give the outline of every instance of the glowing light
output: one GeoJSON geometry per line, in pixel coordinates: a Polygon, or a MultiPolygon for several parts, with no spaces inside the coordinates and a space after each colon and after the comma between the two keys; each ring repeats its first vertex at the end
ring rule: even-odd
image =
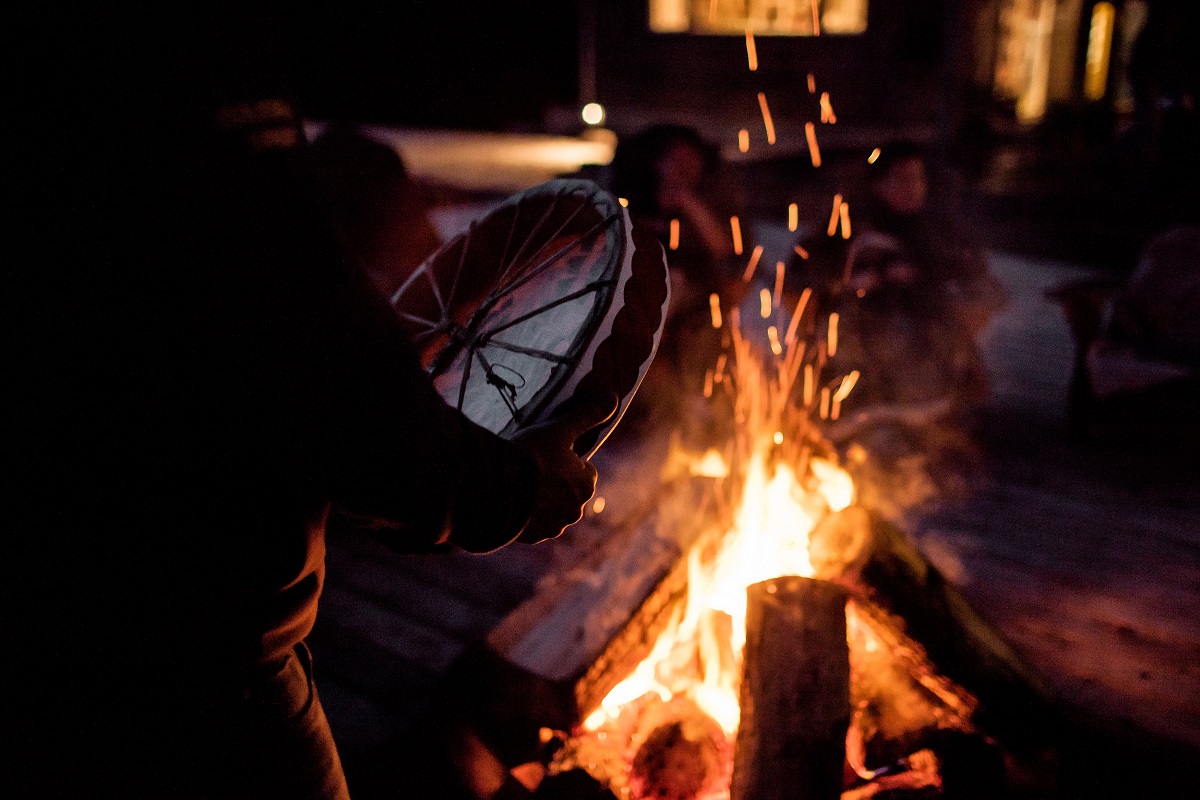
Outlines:
{"type": "Polygon", "coordinates": [[[752,278],[758,263],[763,253],[763,247],[760,245],[755,247],[752,252],[751,257],[742,278],[744,283],[749,283],[752,278]]]}
{"type": "Polygon", "coordinates": [[[743,251],[743,243],[739,217],[735,215],[730,218],[734,252],[737,255],[742,255],[743,251]]]}
{"type": "Polygon", "coordinates": [[[729,467],[721,453],[714,448],[708,448],[700,458],[689,466],[690,475],[713,478],[723,478],[729,476],[729,467]]]}
{"type": "Polygon", "coordinates": [[[856,384],[860,376],[860,371],[854,370],[843,378],[838,389],[834,395],[834,399],[840,402],[846,399],[856,384]]]}
{"type": "Polygon", "coordinates": [[[831,105],[829,93],[824,91],[820,97],[821,123],[835,124],[837,120],[831,105]]]}
{"type": "Polygon", "coordinates": [[[843,239],[849,239],[851,236],[850,208],[848,203],[844,202],[840,205],[839,212],[841,227],[841,235],[843,239]]]}
{"type": "Polygon", "coordinates": [[[782,431],[776,431],[773,436],[773,440],[776,445],[782,445],[784,439],[784,435],[782,431]]]}
{"type": "Polygon", "coordinates": [[[811,288],[804,289],[794,311],[785,338],[789,344],[795,343],[799,323],[802,318],[808,302],[812,294],[811,288]]]}
{"type": "Polygon", "coordinates": [[[754,37],[753,33],[750,28],[746,28],[746,46],[749,71],[756,71],[758,67],[758,62],[754,37]]]}
{"type": "Polygon", "coordinates": [[[868,158],[868,163],[873,164],[877,161],[880,156],[882,152],[881,148],[876,147],[871,153],[868,158]]]}
{"type": "Polygon", "coordinates": [[[720,329],[723,323],[720,305],[720,299],[718,293],[712,293],[709,299],[712,324],[714,329],[720,329]]]}
{"type": "Polygon", "coordinates": [[[590,102],[585,105],[581,111],[581,116],[584,122],[589,125],[599,125],[604,121],[605,113],[603,106],[598,103],[590,102]]]}
{"type": "Polygon", "coordinates": [[[604,497],[600,496],[595,498],[592,507],[593,513],[598,514],[602,513],[606,506],[606,501],[604,497]]]}
{"type": "Polygon", "coordinates": [[[833,201],[830,220],[827,229],[827,235],[831,237],[835,235],[840,218],[840,209],[843,199],[841,194],[835,194],[833,201]]]}
{"type": "Polygon", "coordinates": [[[760,292],[760,313],[762,318],[766,319],[770,317],[772,309],[772,300],[770,290],[763,288],[760,292]]]}
{"type": "Polygon", "coordinates": [[[822,162],[818,144],[816,138],[815,127],[811,121],[805,124],[806,137],[810,154],[811,162],[814,168],[820,167],[822,162]]]}
{"type": "Polygon", "coordinates": [[[778,336],[778,329],[774,326],[769,326],[767,332],[770,345],[772,352],[776,355],[782,355],[783,351],[781,343],[778,336]]]}
{"type": "Polygon", "coordinates": [[[798,227],[798,204],[792,202],[788,207],[788,230],[792,232],[796,231],[798,227]]]}
{"type": "Polygon", "coordinates": [[[629,205],[629,200],[623,197],[618,197],[618,201],[621,206],[627,208],[629,205]]]}
{"type": "Polygon", "coordinates": [[[1089,31],[1085,63],[1084,94],[1089,101],[1100,101],[1106,94],[1115,12],[1113,4],[1108,2],[1099,2],[1093,8],[1089,31]]]}
{"type": "Polygon", "coordinates": [[[671,219],[669,226],[669,250],[677,250],[679,246],[680,228],[680,223],[678,219],[671,219]]]}
{"type": "Polygon", "coordinates": [[[803,260],[808,260],[810,256],[807,250],[801,246],[796,244],[793,249],[796,254],[803,260]]]}
{"type": "Polygon", "coordinates": [[[743,153],[748,152],[750,146],[749,133],[747,129],[740,129],[738,135],[738,141],[739,151],[743,153]]]}
{"type": "Polygon", "coordinates": [[[764,93],[759,92],[757,96],[764,123],[768,144],[773,145],[776,143],[776,139],[775,130],[766,97],[764,93]]]}
{"type": "Polygon", "coordinates": [[[836,355],[838,343],[838,329],[839,317],[838,313],[834,312],[829,315],[828,324],[827,349],[827,354],[831,357],[836,355]]]}

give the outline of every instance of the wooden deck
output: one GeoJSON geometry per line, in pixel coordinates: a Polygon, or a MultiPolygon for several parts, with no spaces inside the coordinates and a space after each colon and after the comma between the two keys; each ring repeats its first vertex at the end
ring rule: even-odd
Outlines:
{"type": "MultiPolygon", "coordinates": [[[[1200,753],[1200,463],[1194,454],[1095,444],[1085,447],[1067,444],[1062,423],[1072,351],[1065,323],[1042,295],[1048,286],[1087,273],[1079,268],[994,254],[991,268],[1010,290],[1012,305],[980,338],[993,382],[980,436],[985,466],[966,494],[909,523],[915,541],[1044,676],[1066,705],[1100,724],[1165,736],[1200,753]]],[[[329,544],[327,583],[313,640],[320,689],[336,736],[348,762],[365,759],[418,722],[448,664],[530,594],[540,577],[576,559],[594,528],[548,546],[510,548],[490,556],[400,556],[353,537],[333,538],[329,544]]],[[[615,456],[602,463],[601,491],[636,492],[640,476],[626,473],[615,456]]]]}

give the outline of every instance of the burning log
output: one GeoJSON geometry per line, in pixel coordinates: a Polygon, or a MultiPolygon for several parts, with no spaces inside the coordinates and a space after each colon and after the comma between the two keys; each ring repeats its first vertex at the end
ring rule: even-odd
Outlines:
{"type": "Polygon", "coordinates": [[[995,628],[980,616],[957,589],[915,548],[898,528],[855,505],[827,517],[813,533],[811,551],[816,577],[835,580],[869,599],[904,623],[904,633],[923,646],[928,656],[941,672],[975,695],[981,701],[976,723],[1001,739],[1031,744],[1030,733],[1040,729],[1049,705],[1049,693],[1040,678],[1020,658],[995,628]]]}
{"type": "Polygon", "coordinates": [[[836,798],[841,794],[846,731],[850,720],[849,684],[850,672],[845,611],[847,592],[836,584],[788,576],[755,584],[748,590],[747,629],[740,702],[743,714],[737,736],[731,794],[733,800],[836,798]]]}

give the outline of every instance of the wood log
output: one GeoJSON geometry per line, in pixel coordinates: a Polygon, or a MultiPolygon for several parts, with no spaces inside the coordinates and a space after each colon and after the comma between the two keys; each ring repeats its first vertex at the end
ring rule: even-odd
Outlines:
{"type": "Polygon", "coordinates": [[[904,633],[920,644],[940,671],[976,696],[980,704],[974,723],[1010,746],[1039,746],[1037,731],[1046,731],[1051,695],[1041,678],[1027,666],[996,629],[973,608],[959,590],[938,571],[896,526],[854,505],[824,520],[813,535],[814,564],[818,577],[834,580],[861,594],[904,623],[904,633]]]}
{"type": "Polygon", "coordinates": [[[850,722],[849,657],[846,635],[846,589],[833,583],[789,576],[752,585],[748,591],[747,630],[740,700],[742,715],[736,741],[731,800],[822,800],[838,798],[841,794],[846,732],[850,722]]]}

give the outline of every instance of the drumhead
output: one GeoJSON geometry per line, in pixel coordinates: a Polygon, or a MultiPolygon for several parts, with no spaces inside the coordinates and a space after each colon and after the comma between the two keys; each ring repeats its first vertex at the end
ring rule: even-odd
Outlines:
{"type": "Polygon", "coordinates": [[[547,419],[569,398],[607,390],[621,398],[617,412],[610,421],[579,439],[576,450],[590,457],[614,428],[632,398],[658,346],[670,297],[663,249],[653,234],[634,230],[627,213],[613,196],[587,180],[556,180],[516,194],[446,244],[420,266],[393,296],[392,302],[442,397],[482,427],[504,436],[547,419]]]}

